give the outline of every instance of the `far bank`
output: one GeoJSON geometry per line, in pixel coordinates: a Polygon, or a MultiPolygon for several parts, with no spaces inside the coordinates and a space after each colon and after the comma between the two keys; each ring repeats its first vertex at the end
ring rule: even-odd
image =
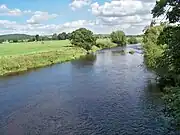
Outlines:
{"type": "MultiPolygon", "coordinates": [[[[1,44],[0,47],[0,76],[10,75],[13,74],[30,70],[31,69],[48,66],[53,64],[66,62],[69,61],[76,59],[87,54],[86,50],[82,49],[84,48],[76,47],[72,46],[69,40],[62,40],[60,41],[51,41],[39,42],[35,42],[27,43],[29,42],[17,43],[13,43],[1,44]]],[[[95,46],[93,46],[91,51],[89,52],[94,52],[98,50],[103,49],[95,46]]]]}

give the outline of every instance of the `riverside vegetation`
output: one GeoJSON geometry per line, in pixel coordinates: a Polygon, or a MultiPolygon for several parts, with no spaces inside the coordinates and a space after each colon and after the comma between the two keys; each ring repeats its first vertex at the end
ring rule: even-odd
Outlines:
{"type": "MultiPolygon", "coordinates": [[[[0,44],[0,75],[7,75],[15,73],[24,71],[35,68],[42,67],[56,63],[58,63],[72,60],[78,58],[83,55],[85,55],[88,53],[94,52],[101,49],[114,47],[122,44],[119,44],[113,43],[111,39],[107,38],[98,38],[90,31],[84,28],[80,28],[67,35],[64,33],[57,35],[58,34],[53,34],[52,39],[54,40],[50,41],[42,41],[43,38],[38,35],[35,36],[34,39],[27,42],[19,42],[16,40],[17,42],[0,44]]],[[[126,41],[124,37],[123,38],[119,37],[120,38],[116,41],[119,43],[123,42],[123,46],[126,41]]],[[[24,39],[24,34],[23,37],[24,39]]]]}
{"type": "Polygon", "coordinates": [[[180,127],[180,35],[180,26],[176,23],[180,21],[180,5],[179,1],[165,0],[167,1],[161,0],[157,2],[152,12],[154,18],[158,17],[161,15],[165,15],[168,22],[164,23],[160,23],[162,24],[158,26],[153,26],[153,23],[146,29],[143,40],[144,44],[143,46],[145,54],[145,61],[148,67],[149,67],[154,70],[157,74],[159,78],[158,81],[164,94],[163,98],[165,102],[165,111],[168,117],[171,118],[171,122],[179,127],[180,127]],[[171,6],[171,10],[169,10],[170,8],[171,6]]]}

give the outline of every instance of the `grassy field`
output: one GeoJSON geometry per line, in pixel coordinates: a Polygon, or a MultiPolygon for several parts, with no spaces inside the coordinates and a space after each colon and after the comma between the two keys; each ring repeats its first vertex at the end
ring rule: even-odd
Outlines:
{"type": "MultiPolygon", "coordinates": [[[[0,76],[4,75],[13,74],[18,72],[25,71],[31,69],[45,66],[50,65],[57,63],[68,61],[78,58],[81,56],[86,54],[85,50],[81,48],[72,46],[69,40],[63,40],[59,41],[54,41],[34,42],[30,42],[12,43],[8,43],[0,44],[0,76]]],[[[92,52],[94,52],[101,49],[105,48],[109,48],[117,46],[116,44],[112,43],[110,39],[98,39],[96,44],[99,44],[99,47],[95,46],[94,45],[91,51],[92,52]]]]}
{"type": "Polygon", "coordinates": [[[0,75],[5,75],[12,74],[18,72],[25,71],[31,69],[45,66],[54,64],[55,63],[63,62],[78,58],[79,57],[86,54],[86,52],[84,49],[77,47],[73,47],[68,40],[63,40],[65,41],[52,41],[38,42],[24,43],[26,42],[20,43],[13,43],[1,44],[0,47],[0,75]]]}
{"type": "Polygon", "coordinates": [[[63,47],[71,46],[70,41],[68,40],[63,40],[59,41],[53,41],[37,42],[28,42],[14,43],[10,43],[0,44],[0,56],[11,55],[17,55],[28,54],[41,52],[50,51],[58,50],[63,47]]]}

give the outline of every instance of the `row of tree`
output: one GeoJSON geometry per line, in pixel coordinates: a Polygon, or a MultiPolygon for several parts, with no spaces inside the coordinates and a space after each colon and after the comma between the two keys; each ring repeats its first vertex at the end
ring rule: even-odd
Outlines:
{"type": "Polygon", "coordinates": [[[49,36],[44,36],[34,35],[36,36],[28,40],[29,42],[34,41],[41,41],[54,40],[63,40],[70,39],[71,35],[71,33],[67,33],[63,32],[59,34],[54,33],[51,37],[49,36]]]}
{"type": "MultiPolygon", "coordinates": [[[[97,38],[93,33],[93,32],[89,30],[84,28],[79,28],[81,29],[78,29],[72,32],[70,38],[72,44],[76,46],[81,47],[88,51],[91,50],[94,45],[96,45],[96,42],[97,38]]],[[[126,36],[124,32],[122,31],[114,31],[116,32],[112,32],[110,36],[113,43],[115,43],[119,46],[125,46],[126,44],[126,36]]]]}

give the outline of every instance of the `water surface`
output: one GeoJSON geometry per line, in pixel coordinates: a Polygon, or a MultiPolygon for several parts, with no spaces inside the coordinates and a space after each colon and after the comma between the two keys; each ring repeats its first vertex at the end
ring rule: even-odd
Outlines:
{"type": "Polygon", "coordinates": [[[0,78],[0,135],[156,135],[173,134],[166,121],[162,112],[163,106],[160,93],[154,84],[154,79],[155,75],[147,70],[143,64],[143,57],[138,45],[127,47],[128,50],[134,49],[136,53],[132,55],[119,53],[122,48],[116,48],[99,51],[95,56],[61,64],[57,64],[50,67],[42,68],[19,75],[0,78]]]}

